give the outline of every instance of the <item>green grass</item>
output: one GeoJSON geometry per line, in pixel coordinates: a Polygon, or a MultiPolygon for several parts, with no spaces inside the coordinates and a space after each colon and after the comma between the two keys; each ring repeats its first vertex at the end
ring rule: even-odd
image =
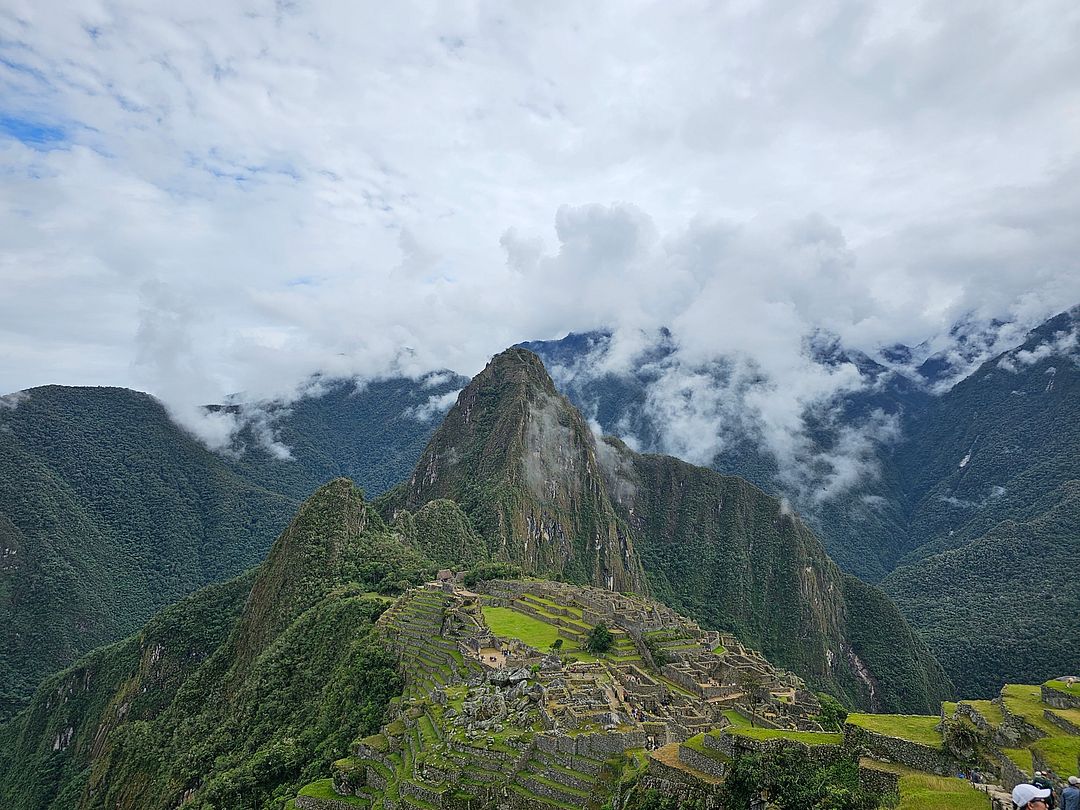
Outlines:
{"type": "Polygon", "coordinates": [[[784,739],[809,745],[838,745],[843,743],[843,737],[842,733],[823,732],[807,732],[782,729],[774,729],[743,726],[733,726],[723,731],[758,740],[784,739]]]}
{"type": "Polygon", "coordinates": [[[1007,748],[1001,748],[1001,752],[1007,756],[1020,770],[1026,774],[1033,770],[1032,756],[1030,749],[1024,748],[1017,749],[1007,748]]]}
{"type": "Polygon", "coordinates": [[[1054,772],[1064,777],[1076,773],[1078,766],[1078,757],[1080,757],[1080,737],[1070,736],[1059,736],[1037,740],[1030,748],[1038,753],[1054,772]]]}
{"type": "Polygon", "coordinates": [[[989,810],[991,806],[987,795],[973,789],[965,780],[952,777],[942,777],[924,773],[903,765],[866,758],[862,758],[859,765],[899,774],[900,802],[898,810],[989,810]]]}
{"type": "Polygon", "coordinates": [[[558,627],[512,609],[503,607],[483,606],[482,610],[485,621],[492,632],[497,636],[505,638],[515,638],[542,652],[547,652],[558,637],[563,639],[562,652],[569,658],[582,661],[595,661],[596,657],[580,649],[575,641],[560,634],[558,627]]]}
{"type": "Polygon", "coordinates": [[[1041,692],[1038,686],[1014,684],[1007,684],[1002,691],[1002,701],[1009,711],[1024,718],[1027,722],[1050,736],[1062,736],[1064,732],[1045,718],[1043,713],[1049,706],[1041,701],[1041,692]]]}
{"type": "Polygon", "coordinates": [[[1080,682],[1073,683],[1071,686],[1060,680],[1053,679],[1045,682],[1045,685],[1059,691],[1075,696],[1080,697],[1080,682]]]}
{"type": "Polygon", "coordinates": [[[704,744],[704,733],[693,736],[681,744],[711,759],[723,762],[730,762],[729,758],[720,752],[704,744]]]}
{"type": "Polygon", "coordinates": [[[324,779],[308,784],[299,791],[299,795],[319,799],[333,800],[347,804],[366,807],[371,803],[365,798],[349,796],[343,796],[334,792],[332,779],[324,779]]]}
{"type": "Polygon", "coordinates": [[[723,711],[723,715],[730,721],[732,727],[739,728],[747,728],[751,727],[750,720],[738,711],[731,709],[723,711]]]}
{"type": "Polygon", "coordinates": [[[720,656],[726,654],[726,648],[722,645],[718,645],[712,649],[713,654],[720,656]]]}
{"type": "Polygon", "coordinates": [[[988,700],[971,700],[963,702],[973,708],[993,726],[1000,726],[1004,719],[1001,709],[998,705],[988,700]]]}
{"type": "Polygon", "coordinates": [[[900,776],[899,784],[901,797],[899,810],[988,810],[991,806],[989,798],[986,794],[975,790],[964,780],[953,777],[944,777],[915,773],[900,776]]]}
{"type": "Polygon", "coordinates": [[[941,720],[938,716],[870,714],[853,713],[848,715],[847,723],[881,734],[937,748],[942,746],[942,735],[935,728],[941,720]]]}
{"type": "MultiPolygon", "coordinates": [[[[546,652],[556,640],[561,637],[557,627],[509,608],[484,606],[482,610],[485,621],[492,632],[499,637],[519,639],[530,646],[546,652]]],[[[564,647],[569,643],[569,639],[563,639],[564,647]]]]}
{"type": "Polygon", "coordinates": [[[1053,714],[1066,720],[1075,726],[1080,727],[1080,709],[1060,709],[1052,708],[1050,710],[1053,714]]]}
{"type": "Polygon", "coordinates": [[[582,611],[579,607],[568,605],[563,605],[549,599],[527,591],[524,595],[537,602],[553,607],[568,611],[579,619],[582,617],[582,611]]]}

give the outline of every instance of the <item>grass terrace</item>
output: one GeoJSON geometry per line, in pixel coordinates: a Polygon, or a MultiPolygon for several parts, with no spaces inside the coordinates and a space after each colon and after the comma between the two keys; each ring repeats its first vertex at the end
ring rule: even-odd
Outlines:
{"type": "Polygon", "coordinates": [[[899,774],[900,803],[897,810],[991,810],[990,798],[984,793],[974,790],[965,780],[953,777],[941,777],[921,772],[901,765],[865,758],[860,761],[862,766],[899,774]]]}
{"type": "Polygon", "coordinates": [[[1054,772],[1063,777],[1076,774],[1080,755],[1080,737],[1064,735],[1060,730],[1057,736],[1041,739],[1035,742],[1030,748],[1039,755],[1054,772]]]}
{"type": "Polygon", "coordinates": [[[1076,682],[1070,685],[1064,681],[1053,679],[1046,682],[1044,685],[1054,689],[1080,698],[1080,682],[1076,682]]]}
{"type": "Polygon", "coordinates": [[[333,791],[333,779],[324,779],[308,784],[299,791],[298,795],[311,798],[331,800],[359,807],[367,807],[371,804],[368,799],[354,796],[343,796],[333,791]]]}
{"type": "Polygon", "coordinates": [[[793,730],[750,727],[749,725],[737,727],[733,725],[720,732],[710,732],[714,733],[729,733],[757,740],[763,740],[783,739],[810,745],[840,745],[843,741],[843,734],[834,732],[810,732],[793,730]]]}
{"type": "Polygon", "coordinates": [[[728,719],[732,727],[737,728],[751,728],[751,721],[739,711],[732,709],[728,709],[723,712],[723,716],[728,719]]]}
{"type": "Polygon", "coordinates": [[[555,608],[559,610],[565,611],[580,620],[582,617],[582,609],[576,606],[560,604],[548,598],[540,596],[531,592],[526,592],[524,595],[529,597],[531,600],[551,608],[555,608]]]}
{"type": "Polygon", "coordinates": [[[1019,749],[1005,748],[1001,748],[1001,752],[1007,756],[1020,770],[1026,773],[1033,770],[1032,755],[1030,749],[1024,748],[1019,749]]]}
{"type": "Polygon", "coordinates": [[[1000,726],[1004,719],[1001,709],[998,705],[988,700],[970,700],[962,702],[971,707],[977,712],[989,723],[993,726],[1000,726]]]}
{"type": "Polygon", "coordinates": [[[1007,684],[1002,691],[1002,701],[1009,712],[1021,716],[1029,723],[1050,736],[1060,736],[1065,733],[1055,725],[1045,718],[1044,711],[1051,708],[1041,700],[1041,691],[1038,686],[1014,684],[1007,684]]]}
{"type": "Polygon", "coordinates": [[[938,716],[872,714],[850,713],[846,722],[869,731],[940,749],[943,742],[942,736],[936,727],[941,721],[938,716]]]}
{"type": "Polygon", "coordinates": [[[562,652],[567,657],[575,660],[591,662],[596,660],[596,657],[581,649],[576,641],[561,634],[558,627],[510,608],[489,606],[483,606],[482,610],[485,621],[492,632],[497,636],[505,638],[515,638],[540,651],[547,652],[556,639],[561,638],[563,642],[562,652]]]}

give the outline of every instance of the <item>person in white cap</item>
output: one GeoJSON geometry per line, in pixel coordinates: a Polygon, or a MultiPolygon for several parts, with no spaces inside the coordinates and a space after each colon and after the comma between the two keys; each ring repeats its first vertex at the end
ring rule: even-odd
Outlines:
{"type": "Polygon", "coordinates": [[[1068,777],[1068,786],[1062,791],[1061,798],[1062,796],[1061,810],[1080,810],[1080,779],[1076,775],[1068,777]]]}
{"type": "Polygon", "coordinates": [[[1048,810],[1048,798],[1051,793],[1050,789],[1044,788],[1039,788],[1034,785],[1025,783],[1017,785],[1012,792],[1012,802],[1018,810],[1048,810]]]}

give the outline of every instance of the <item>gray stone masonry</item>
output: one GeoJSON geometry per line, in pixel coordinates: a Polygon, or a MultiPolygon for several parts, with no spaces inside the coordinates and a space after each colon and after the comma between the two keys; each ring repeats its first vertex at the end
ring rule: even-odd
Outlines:
{"type": "Polygon", "coordinates": [[[805,759],[815,764],[826,765],[839,761],[847,755],[844,746],[839,744],[809,745],[798,741],[783,739],[759,740],[728,732],[722,732],[718,734],[706,734],[703,739],[704,746],[715,750],[732,760],[742,754],[754,752],[761,753],[790,749],[798,750],[805,759]]]}
{"type": "Polygon", "coordinates": [[[1075,695],[1044,685],[1041,688],[1041,697],[1043,702],[1053,707],[1062,709],[1075,708],[1080,708],[1080,695],[1075,695]]]}
{"type": "Polygon", "coordinates": [[[682,744],[679,749],[679,760],[700,771],[721,780],[725,777],[727,768],[723,761],[710,757],[682,744]]]}
{"type": "Polygon", "coordinates": [[[859,783],[864,789],[882,794],[899,794],[899,778],[898,774],[881,769],[859,765],[859,783]]]}
{"type": "Polygon", "coordinates": [[[844,725],[844,749],[856,756],[865,753],[881,759],[898,763],[920,770],[945,776],[954,775],[961,766],[943,750],[874,732],[849,723],[844,725]]]}

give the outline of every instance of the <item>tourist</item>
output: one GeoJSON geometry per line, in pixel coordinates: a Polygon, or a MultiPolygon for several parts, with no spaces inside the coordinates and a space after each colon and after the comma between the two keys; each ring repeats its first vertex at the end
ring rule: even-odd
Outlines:
{"type": "Polygon", "coordinates": [[[1062,797],[1061,810],[1080,810],[1080,777],[1074,776],[1068,777],[1068,786],[1062,791],[1062,797]]]}
{"type": "Polygon", "coordinates": [[[1048,773],[1042,771],[1036,770],[1032,782],[1033,785],[1041,789],[1046,789],[1051,791],[1046,803],[1049,810],[1056,810],[1056,796],[1054,790],[1054,784],[1048,773]]]}
{"type": "Polygon", "coordinates": [[[1017,785],[1012,792],[1012,802],[1017,810],[1048,810],[1048,798],[1053,794],[1050,789],[1039,788],[1032,784],[1023,783],[1017,785]]]}

